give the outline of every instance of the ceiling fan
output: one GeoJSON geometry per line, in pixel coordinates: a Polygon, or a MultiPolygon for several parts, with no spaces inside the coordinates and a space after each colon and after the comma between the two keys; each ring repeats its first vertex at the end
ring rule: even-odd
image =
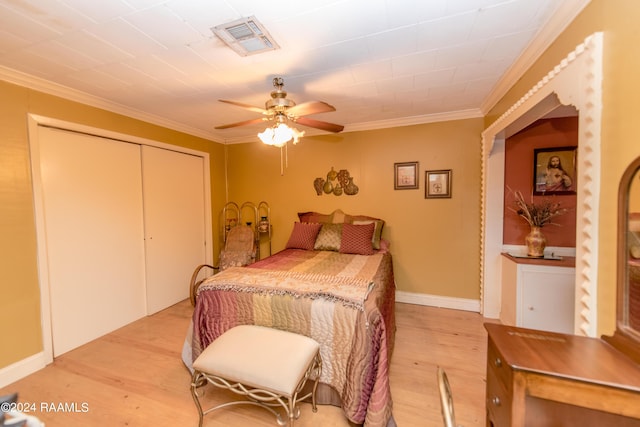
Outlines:
{"type": "Polygon", "coordinates": [[[283,90],[284,80],[280,77],[273,78],[273,85],[276,89],[271,92],[271,99],[266,101],[264,109],[235,101],[225,100],[218,101],[237,106],[263,115],[263,117],[224,125],[216,126],[215,129],[226,129],[235,127],[260,123],[267,121],[273,121],[277,123],[284,123],[290,121],[306,126],[334,133],[341,132],[344,128],[344,126],[310,118],[304,116],[320,113],[335,111],[335,108],[330,104],[320,101],[313,101],[297,104],[292,100],[286,98],[287,92],[283,90]]]}

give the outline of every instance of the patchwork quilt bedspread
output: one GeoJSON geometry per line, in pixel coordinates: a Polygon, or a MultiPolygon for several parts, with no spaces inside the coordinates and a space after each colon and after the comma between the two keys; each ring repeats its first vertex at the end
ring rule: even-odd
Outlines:
{"type": "Polygon", "coordinates": [[[319,342],[323,365],[320,382],[329,386],[339,395],[342,407],[348,419],[355,423],[373,427],[394,426],[389,380],[389,366],[395,333],[394,300],[395,287],[390,253],[378,253],[369,256],[346,254],[329,251],[309,251],[297,249],[287,249],[247,267],[232,267],[206,279],[198,290],[191,331],[191,361],[195,360],[205,347],[228,329],[240,324],[253,324],[281,329],[308,336],[319,342]]]}

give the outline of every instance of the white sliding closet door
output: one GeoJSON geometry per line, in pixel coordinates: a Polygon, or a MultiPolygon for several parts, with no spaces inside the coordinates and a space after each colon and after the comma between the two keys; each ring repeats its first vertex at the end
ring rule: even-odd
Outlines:
{"type": "Polygon", "coordinates": [[[189,294],[189,281],[196,266],[205,263],[205,205],[204,182],[204,158],[150,146],[143,146],[142,151],[146,262],[146,282],[147,314],[154,313],[187,298],[189,294]]]}
{"type": "Polygon", "coordinates": [[[141,158],[139,145],[61,130],[39,127],[39,148],[48,271],[48,277],[40,279],[49,283],[53,353],[56,356],[144,316],[145,312],[145,279],[141,158]]]}

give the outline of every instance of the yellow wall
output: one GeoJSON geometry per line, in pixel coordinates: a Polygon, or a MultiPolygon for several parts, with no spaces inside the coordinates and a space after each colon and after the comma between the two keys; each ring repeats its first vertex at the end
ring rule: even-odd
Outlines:
{"type": "Polygon", "coordinates": [[[31,113],[186,147],[210,153],[212,200],[212,212],[217,212],[224,203],[224,193],[221,189],[224,181],[223,146],[212,142],[58,98],[0,81],[0,273],[0,324],[4,325],[0,355],[0,368],[4,367],[42,351],[42,333],[40,323],[40,295],[37,271],[36,238],[27,126],[27,114],[31,113]]]}
{"type": "Polygon", "coordinates": [[[223,158],[228,155],[230,201],[266,201],[271,205],[274,228],[273,252],[283,249],[299,210],[331,211],[339,207],[346,212],[378,216],[388,221],[383,236],[391,242],[398,288],[403,291],[472,299],[479,299],[479,222],[480,132],[498,117],[589,35],[597,31],[604,31],[604,61],[601,194],[599,247],[598,296],[599,329],[601,333],[610,333],[614,326],[617,234],[610,231],[617,228],[617,193],[619,180],[628,162],[640,155],[640,128],[637,124],[637,101],[640,97],[640,56],[635,54],[639,44],[640,1],[634,0],[594,0],[484,119],[455,121],[383,130],[304,138],[299,145],[289,150],[289,168],[280,177],[278,149],[257,144],[223,146],[190,136],[9,84],[0,82],[0,269],[0,324],[12,326],[3,330],[3,349],[0,355],[0,369],[42,350],[35,233],[28,147],[26,114],[33,113],[187,147],[211,153],[212,189],[212,211],[214,215],[214,237],[217,230],[217,215],[225,201],[223,158]],[[315,177],[325,177],[331,166],[350,171],[360,189],[357,196],[316,195],[312,185],[315,177]],[[424,170],[453,168],[453,198],[437,200],[424,198],[424,170]],[[393,190],[393,162],[420,161],[420,190],[393,190]]]}
{"type": "Polygon", "coordinates": [[[217,216],[226,200],[223,159],[228,158],[230,200],[258,202],[264,200],[271,204],[274,229],[273,252],[284,248],[298,211],[313,210],[329,212],[339,207],[346,212],[379,216],[387,221],[383,236],[392,243],[398,288],[405,291],[472,299],[479,299],[479,191],[480,163],[479,136],[482,129],[482,119],[456,121],[376,131],[304,138],[300,145],[289,149],[289,165],[284,176],[280,175],[280,150],[260,144],[243,144],[226,146],[0,81],[0,232],[0,269],[3,275],[0,285],[0,323],[15,325],[4,332],[3,342],[12,342],[0,352],[0,369],[42,351],[42,333],[40,325],[40,298],[27,125],[27,114],[31,113],[186,147],[210,153],[214,244],[219,245],[217,216]],[[360,189],[357,196],[316,195],[313,185],[315,177],[325,177],[331,166],[350,171],[360,189]],[[424,199],[424,170],[453,168],[452,199],[424,199]],[[394,162],[420,161],[420,189],[394,191],[393,186],[394,162]]]}
{"type": "Polygon", "coordinates": [[[483,123],[480,118],[371,131],[336,134],[328,136],[303,138],[300,143],[288,149],[289,166],[280,177],[280,150],[260,143],[228,145],[229,189],[231,200],[237,203],[267,201],[270,205],[274,228],[273,251],[283,250],[299,211],[315,211],[329,213],[338,208],[347,213],[375,216],[387,221],[382,236],[391,242],[397,288],[402,291],[479,300],[479,253],[480,135],[483,123]],[[348,170],[359,188],[359,193],[353,196],[317,195],[312,182],[318,177],[325,178],[331,168],[348,170]],[[424,199],[425,170],[452,169],[452,199],[424,199]],[[394,190],[394,162],[419,161],[419,190],[394,190]]]}
{"type": "Polygon", "coordinates": [[[636,54],[640,42],[640,33],[637,26],[640,21],[640,2],[633,0],[593,0],[490,113],[485,120],[487,126],[498,117],[590,34],[600,31],[604,34],[604,53],[601,152],[601,176],[598,247],[598,329],[600,334],[610,334],[615,327],[616,251],[617,233],[610,230],[617,230],[617,208],[618,186],[621,176],[628,164],[640,155],[640,128],[638,124],[638,100],[640,96],[640,56],[636,54]]]}

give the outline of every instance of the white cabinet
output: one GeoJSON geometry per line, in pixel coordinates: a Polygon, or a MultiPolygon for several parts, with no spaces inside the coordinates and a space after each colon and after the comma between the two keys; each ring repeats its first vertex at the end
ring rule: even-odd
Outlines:
{"type": "Polygon", "coordinates": [[[534,260],[515,258],[503,253],[502,262],[502,294],[500,320],[503,324],[527,328],[574,334],[574,308],[575,270],[573,258],[566,258],[561,261],[534,260]]]}

